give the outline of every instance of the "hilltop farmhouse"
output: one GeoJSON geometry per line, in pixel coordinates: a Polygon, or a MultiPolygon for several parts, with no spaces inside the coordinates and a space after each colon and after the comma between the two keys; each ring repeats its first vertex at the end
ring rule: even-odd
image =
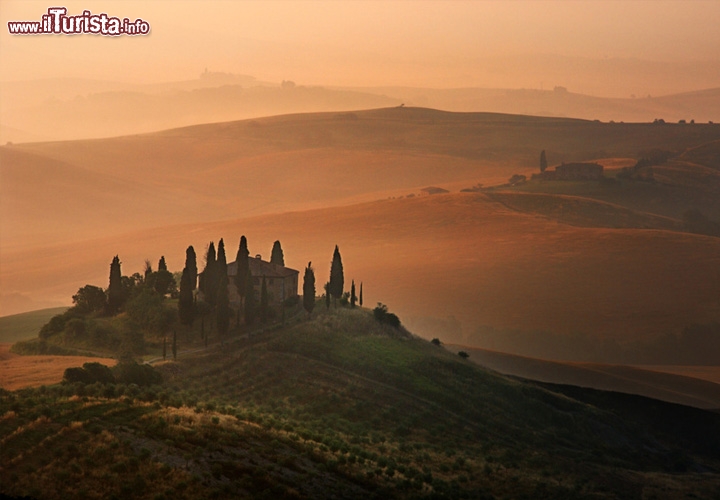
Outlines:
{"type": "Polygon", "coordinates": [[[598,180],[603,178],[603,166],[596,163],[584,163],[579,162],[575,163],[564,163],[555,167],[555,170],[550,170],[537,174],[533,174],[532,178],[540,180],[598,180]]]}
{"type": "MultiPolygon", "coordinates": [[[[258,255],[254,258],[249,256],[248,261],[250,272],[252,276],[255,298],[259,303],[263,276],[265,278],[270,306],[279,306],[286,300],[298,296],[298,285],[299,271],[262,260],[261,255],[258,255]]],[[[229,293],[229,302],[232,307],[239,307],[241,300],[234,283],[238,266],[236,261],[228,263],[229,293]]]]}

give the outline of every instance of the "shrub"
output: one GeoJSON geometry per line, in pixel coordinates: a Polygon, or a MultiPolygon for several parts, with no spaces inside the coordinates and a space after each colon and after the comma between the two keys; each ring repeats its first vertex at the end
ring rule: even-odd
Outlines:
{"type": "Polygon", "coordinates": [[[115,383],[115,378],[110,368],[97,362],[88,362],[83,364],[83,369],[92,377],[94,382],[98,382],[102,384],[111,384],[115,383]]]}
{"type": "Polygon", "coordinates": [[[91,375],[87,371],[80,367],[74,367],[72,368],[67,368],[64,373],[63,378],[63,382],[70,383],[70,384],[75,383],[90,384],[94,382],[91,375]]]}
{"type": "Polygon", "coordinates": [[[381,303],[378,303],[377,307],[374,308],[373,313],[374,318],[380,323],[387,324],[391,326],[396,329],[400,329],[400,320],[397,315],[388,312],[387,306],[381,303]]]}
{"type": "Polygon", "coordinates": [[[135,384],[138,386],[146,386],[160,384],[162,383],[162,375],[151,366],[144,364],[139,364],[133,360],[123,360],[113,369],[117,382],[127,384],[135,384]]]}
{"type": "Polygon", "coordinates": [[[42,339],[46,339],[53,335],[57,334],[62,332],[65,328],[66,323],[74,316],[68,312],[58,315],[52,317],[49,322],[44,325],[41,329],[38,336],[42,339]]]}

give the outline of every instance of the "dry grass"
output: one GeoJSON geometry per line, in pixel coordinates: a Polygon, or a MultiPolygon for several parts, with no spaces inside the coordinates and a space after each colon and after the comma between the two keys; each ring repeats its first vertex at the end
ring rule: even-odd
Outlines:
{"type": "Polygon", "coordinates": [[[65,369],[80,366],[87,362],[99,362],[108,366],[113,366],[117,363],[115,359],[96,358],[77,356],[20,356],[9,352],[10,344],[0,344],[0,387],[7,390],[15,390],[23,388],[59,383],[62,379],[65,369]]]}

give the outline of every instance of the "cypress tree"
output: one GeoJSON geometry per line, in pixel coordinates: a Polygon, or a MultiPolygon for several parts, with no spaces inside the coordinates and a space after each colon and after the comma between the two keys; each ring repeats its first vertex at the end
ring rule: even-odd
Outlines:
{"type": "Polygon", "coordinates": [[[338,246],[336,244],[334,252],[331,266],[329,286],[329,292],[336,300],[342,297],[344,289],[344,278],[342,261],[338,246]]]}
{"type": "Polygon", "coordinates": [[[117,254],[113,259],[110,266],[109,284],[107,292],[108,297],[107,302],[108,312],[111,316],[118,312],[124,301],[125,296],[122,285],[121,263],[117,254]]]}
{"type": "Polygon", "coordinates": [[[214,242],[210,242],[206,256],[206,264],[200,282],[200,289],[203,293],[206,302],[213,308],[216,302],[218,274],[216,268],[216,254],[214,242]]]}
{"type": "Polygon", "coordinates": [[[355,292],[356,292],[354,280],[352,280],[351,289],[350,303],[352,308],[354,308],[356,303],[357,299],[355,292]]]}
{"type": "Polygon", "coordinates": [[[217,278],[216,307],[218,332],[222,342],[229,328],[230,314],[229,304],[228,285],[227,264],[223,239],[219,240],[216,265],[217,278]]]}
{"type": "Polygon", "coordinates": [[[260,318],[262,323],[266,322],[268,318],[268,295],[265,276],[263,276],[262,281],[261,287],[260,306],[260,318]]]}
{"type": "Polygon", "coordinates": [[[270,262],[273,264],[279,265],[284,267],[285,265],[284,260],[284,256],[282,248],[279,240],[276,240],[273,245],[271,253],[271,257],[270,262]]]}
{"type": "Polygon", "coordinates": [[[326,282],[325,286],[324,284],[325,297],[326,309],[329,309],[330,305],[330,283],[326,282]]]}
{"type": "Polygon", "coordinates": [[[189,246],[186,250],[186,254],[185,269],[187,269],[189,274],[190,281],[192,285],[192,290],[195,291],[197,284],[197,276],[198,272],[197,267],[197,260],[195,251],[193,246],[189,246]]]}
{"type": "Polygon", "coordinates": [[[241,307],[238,307],[236,324],[239,326],[241,312],[244,305],[246,290],[246,282],[249,271],[249,261],[248,263],[249,254],[246,237],[243,235],[241,237],[239,246],[236,257],[237,272],[234,278],[234,283],[241,300],[241,307]]]}
{"type": "Polygon", "coordinates": [[[159,295],[164,296],[171,290],[171,284],[173,289],[176,287],[173,275],[168,270],[164,256],[161,256],[158,265],[158,271],[151,274],[151,283],[149,283],[159,295]]]}
{"type": "Polygon", "coordinates": [[[145,283],[147,284],[150,282],[151,276],[153,272],[151,262],[147,259],[145,259],[145,263],[144,274],[143,272],[145,283]]]}
{"type": "Polygon", "coordinates": [[[254,323],[255,315],[255,302],[253,278],[248,268],[245,282],[246,282],[245,296],[244,301],[244,320],[246,325],[251,325],[254,323]]]}
{"type": "Polygon", "coordinates": [[[540,171],[543,172],[547,169],[547,163],[546,154],[545,150],[542,150],[540,157],[540,171]]]}
{"type": "Polygon", "coordinates": [[[197,279],[197,268],[195,251],[193,247],[189,246],[186,251],[186,257],[185,266],[183,270],[180,285],[178,305],[180,321],[182,325],[192,325],[194,321],[196,313],[196,306],[193,294],[195,287],[195,283],[197,279]]]}
{"type": "Polygon", "coordinates": [[[363,283],[361,282],[360,288],[359,299],[359,304],[361,308],[363,305],[363,283]]]}
{"type": "Polygon", "coordinates": [[[308,313],[308,317],[310,318],[315,305],[315,281],[314,270],[309,262],[305,270],[303,281],[303,307],[308,313]]]}

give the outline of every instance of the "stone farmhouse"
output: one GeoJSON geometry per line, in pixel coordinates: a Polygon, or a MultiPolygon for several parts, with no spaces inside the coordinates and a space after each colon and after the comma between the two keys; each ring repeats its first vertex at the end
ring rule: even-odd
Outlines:
{"type": "Polygon", "coordinates": [[[603,166],[596,163],[584,163],[579,162],[575,163],[564,163],[555,167],[555,170],[550,170],[537,174],[533,174],[532,178],[542,180],[598,180],[603,178],[603,166]]]}
{"type": "MultiPolygon", "coordinates": [[[[249,267],[252,277],[256,303],[259,303],[263,276],[265,278],[270,306],[279,306],[286,300],[298,296],[298,287],[299,271],[262,260],[261,255],[248,258],[249,267]]],[[[235,286],[234,281],[237,271],[237,261],[228,263],[229,293],[229,302],[232,307],[238,307],[240,303],[240,297],[235,286]]]]}

